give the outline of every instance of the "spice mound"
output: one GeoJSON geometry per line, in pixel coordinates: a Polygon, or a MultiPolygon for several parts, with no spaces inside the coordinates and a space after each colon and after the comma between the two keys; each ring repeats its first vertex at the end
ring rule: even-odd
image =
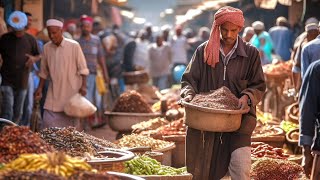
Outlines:
{"type": "Polygon", "coordinates": [[[123,112],[142,113],[152,113],[152,110],[150,106],[142,96],[137,91],[133,90],[125,92],[124,93],[120,95],[120,97],[116,100],[115,105],[112,111],[115,112],[123,112]]]}
{"type": "Polygon", "coordinates": [[[99,156],[98,151],[102,150],[105,148],[118,148],[118,146],[106,140],[100,139],[92,136],[83,132],[81,132],[77,131],[74,127],[62,128],[54,127],[53,127],[42,130],[40,133],[41,138],[45,140],[48,143],[54,146],[57,150],[66,152],[68,155],[73,156],[77,156],[84,157],[88,153],[91,155],[95,156],[99,156]]]}
{"type": "Polygon", "coordinates": [[[132,135],[125,135],[119,140],[119,144],[118,145],[122,147],[134,148],[135,147],[149,147],[153,150],[160,150],[169,146],[169,145],[173,143],[171,142],[160,140],[154,139],[154,138],[142,135],[134,134],[130,134],[132,135]]]}
{"type": "Polygon", "coordinates": [[[303,171],[303,168],[299,165],[293,162],[286,160],[275,159],[267,158],[263,158],[258,160],[251,166],[251,179],[256,180],[274,180],[295,179],[300,179],[300,177],[303,171]]]}
{"type": "Polygon", "coordinates": [[[3,129],[0,133],[0,162],[8,162],[17,158],[20,154],[29,153],[41,153],[50,152],[54,150],[54,149],[43,140],[39,137],[39,135],[31,131],[28,127],[22,126],[7,126],[3,128],[3,129]]]}
{"type": "Polygon", "coordinates": [[[197,94],[190,103],[197,105],[201,107],[206,107],[216,109],[230,110],[234,110],[238,109],[238,104],[239,100],[238,99],[227,87],[224,86],[214,91],[209,93],[197,94]]]}

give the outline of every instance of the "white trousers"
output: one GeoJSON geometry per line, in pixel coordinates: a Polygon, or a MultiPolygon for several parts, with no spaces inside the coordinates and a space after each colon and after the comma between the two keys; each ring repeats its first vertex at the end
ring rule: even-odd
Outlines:
{"type": "Polygon", "coordinates": [[[232,180],[250,180],[251,161],[251,147],[241,147],[243,148],[239,148],[232,152],[229,167],[229,173],[231,177],[232,180]]]}

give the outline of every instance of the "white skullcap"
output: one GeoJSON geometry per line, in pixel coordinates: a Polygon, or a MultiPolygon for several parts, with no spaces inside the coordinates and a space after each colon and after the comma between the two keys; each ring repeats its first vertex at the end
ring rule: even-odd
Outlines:
{"type": "Polygon", "coordinates": [[[254,34],[255,33],[253,28],[251,27],[247,27],[244,29],[243,36],[243,37],[247,35],[248,34],[254,34]]]}
{"type": "Polygon", "coordinates": [[[285,17],[281,16],[282,17],[278,17],[276,21],[277,26],[278,25],[282,22],[283,23],[287,23],[288,21],[285,17]]]}
{"type": "Polygon", "coordinates": [[[307,32],[311,30],[318,30],[318,24],[314,23],[310,23],[312,24],[307,24],[305,27],[305,31],[307,32]]]}
{"type": "Polygon", "coordinates": [[[47,19],[46,26],[56,26],[62,28],[63,26],[63,22],[60,21],[55,19],[49,19],[48,21],[47,19]]]}
{"type": "Polygon", "coordinates": [[[254,30],[264,30],[264,23],[260,21],[256,21],[252,23],[252,28],[253,26],[254,30]]]}
{"type": "Polygon", "coordinates": [[[307,19],[305,23],[305,25],[313,23],[318,24],[319,23],[318,19],[314,17],[311,17],[307,19]]]}

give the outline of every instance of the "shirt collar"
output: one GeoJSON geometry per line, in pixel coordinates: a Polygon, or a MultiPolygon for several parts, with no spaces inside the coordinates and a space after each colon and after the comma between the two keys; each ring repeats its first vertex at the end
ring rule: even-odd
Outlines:
{"type": "MultiPolygon", "coordinates": [[[[238,37],[236,41],[236,42],[233,47],[231,51],[228,53],[232,53],[233,54],[238,46],[238,40],[239,42],[238,37]]],[[[227,54],[228,55],[224,54],[222,43],[220,43],[220,49],[221,53],[225,56],[229,55],[227,54]]]]}
{"type": "Polygon", "coordinates": [[[236,54],[243,57],[248,57],[247,53],[246,52],[244,47],[245,45],[243,41],[240,37],[239,35],[238,38],[238,45],[235,51],[236,54]]]}
{"type": "Polygon", "coordinates": [[[65,45],[65,41],[66,41],[64,37],[63,38],[59,46],[58,46],[51,41],[51,45],[54,47],[64,47],[65,45]]]}

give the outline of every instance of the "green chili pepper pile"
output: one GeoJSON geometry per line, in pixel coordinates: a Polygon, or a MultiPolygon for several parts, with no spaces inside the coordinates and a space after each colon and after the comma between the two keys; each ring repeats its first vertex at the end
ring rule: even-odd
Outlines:
{"type": "Polygon", "coordinates": [[[157,161],[156,160],[144,155],[140,156],[137,156],[133,159],[129,161],[125,162],[126,169],[126,173],[136,175],[165,175],[169,176],[186,174],[188,172],[187,171],[186,167],[179,168],[175,168],[168,166],[161,165],[161,163],[157,161]]]}

